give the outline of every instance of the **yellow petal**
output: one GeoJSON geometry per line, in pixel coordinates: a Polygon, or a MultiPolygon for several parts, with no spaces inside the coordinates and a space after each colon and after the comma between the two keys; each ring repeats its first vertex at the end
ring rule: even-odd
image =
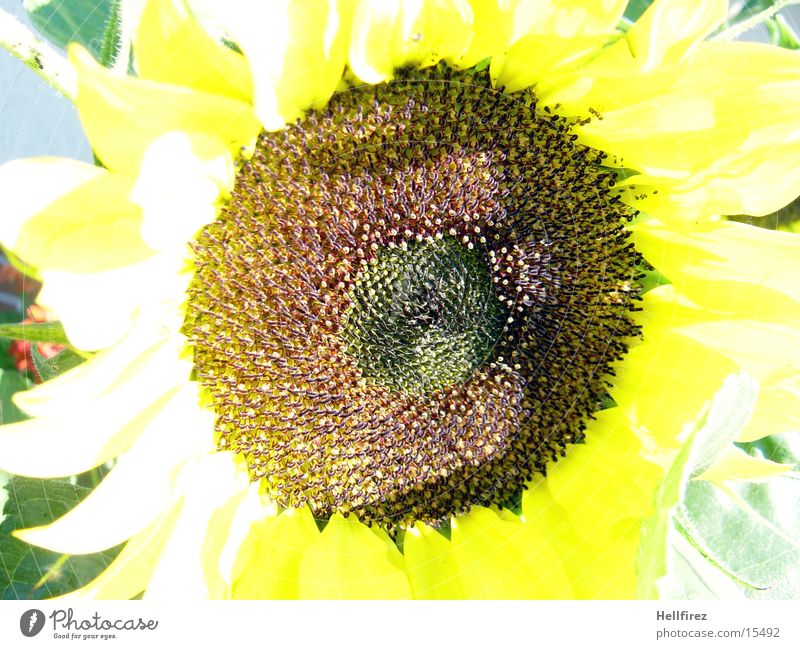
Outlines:
{"type": "Polygon", "coordinates": [[[769,385],[761,387],[753,414],[737,438],[738,442],[746,442],[756,440],[771,434],[778,434],[793,431],[800,431],[800,374],[793,372],[789,376],[776,379],[769,385]]]}
{"type": "Polygon", "coordinates": [[[255,545],[252,541],[252,530],[255,525],[271,519],[276,515],[276,507],[270,500],[260,494],[260,483],[251,481],[249,487],[232,513],[226,537],[219,556],[218,565],[220,574],[226,585],[230,597],[236,599],[234,588],[253,556],[255,545]]]}
{"type": "MultiPolygon", "coordinates": [[[[798,332],[800,319],[784,312],[773,314],[768,299],[766,307],[758,301],[749,305],[742,305],[733,298],[727,311],[715,311],[701,308],[676,291],[674,285],[666,285],[649,292],[643,298],[643,311],[639,322],[646,323],[648,334],[652,339],[669,331],[679,333],[725,356],[758,380],[762,389],[796,379],[800,374],[800,340],[798,332]]],[[[790,388],[782,396],[790,397],[790,388]]]]}
{"type": "Polygon", "coordinates": [[[393,77],[394,70],[404,65],[415,64],[423,67],[432,65],[444,58],[456,60],[467,51],[471,37],[471,27],[474,19],[471,5],[465,0],[362,0],[355,11],[349,54],[349,64],[356,76],[368,83],[377,83],[393,77]]]}
{"type": "Polygon", "coordinates": [[[643,70],[653,69],[663,61],[680,59],[727,18],[728,0],[705,0],[701,3],[694,0],[656,0],[644,13],[625,35],[629,48],[643,70]]]}
{"type": "Polygon", "coordinates": [[[222,95],[248,103],[253,100],[253,85],[246,59],[240,54],[212,39],[194,19],[183,0],[148,0],[141,17],[134,45],[134,51],[139,75],[143,78],[170,84],[187,86],[206,93],[222,95]]]}
{"type": "Polygon", "coordinates": [[[220,140],[181,132],[170,132],[156,139],[146,150],[136,183],[129,198],[141,207],[143,215],[142,236],[151,248],[163,251],[185,252],[187,244],[200,228],[216,219],[219,199],[227,195],[233,186],[235,170],[231,155],[220,140]]]}
{"type": "Polygon", "coordinates": [[[573,526],[573,517],[555,501],[549,488],[549,479],[540,479],[524,492],[522,501],[524,517],[527,525],[535,525],[546,537],[559,556],[574,589],[574,596],[583,599],[632,599],[635,595],[639,532],[639,518],[617,520],[610,528],[609,533],[585,538],[578,537],[573,526]]]}
{"type": "Polygon", "coordinates": [[[525,524],[537,527],[545,536],[552,546],[559,554],[565,562],[571,560],[574,554],[580,551],[580,540],[576,535],[567,513],[553,497],[547,478],[538,475],[525,489],[522,496],[522,518],[525,524]]]}
{"type": "Polygon", "coordinates": [[[138,282],[150,274],[137,272],[140,268],[145,269],[149,266],[137,264],[120,269],[87,275],[53,271],[41,273],[44,285],[37,302],[49,308],[63,325],[71,344],[80,349],[92,351],[109,347],[129,332],[133,324],[134,314],[138,305],[125,290],[132,286],[141,286],[138,282]]]}
{"type": "Polygon", "coordinates": [[[672,331],[703,344],[710,350],[725,356],[749,373],[758,377],[760,384],[757,402],[751,418],[737,437],[737,441],[751,441],[772,434],[800,429],[800,374],[797,369],[798,360],[794,358],[797,345],[795,332],[800,305],[793,301],[769,299],[773,294],[765,290],[759,295],[758,286],[750,286],[751,292],[713,282],[712,287],[716,309],[701,308],[677,292],[674,285],[660,286],[644,295],[639,320],[646,324],[648,334],[651,340],[672,331]]]}
{"type": "Polygon", "coordinates": [[[163,310],[176,312],[184,298],[184,291],[191,277],[181,273],[182,260],[171,254],[159,254],[143,262],[111,270],[87,275],[58,271],[46,271],[42,273],[44,286],[37,299],[38,303],[50,308],[63,325],[71,344],[80,349],[95,350],[106,348],[120,340],[140,319],[143,309],[163,306],[163,310]]]}
{"type": "Polygon", "coordinates": [[[146,352],[139,361],[146,370],[132,373],[119,383],[115,390],[81,407],[74,407],[62,414],[10,424],[0,428],[0,465],[12,473],[37,477],[58,477],[79,474],[112,459],[129,448],[148,427],[163,405],[159,400],[172,388],[185,382],[188,375],[186,366],[178,363],[173,350],[161,342],[146,352]]]}
{"type": "Polygon", "coordinates": [[[635,432],[646,443],[647,459],[660,462],[657,451],[662,448],[667,454],[666,462],[695,426],[695,421],[702,413],[716,390],[728,375],[739,371],[737,365],[719,353],[674,332],[656,332],[652,338],[646,326],[643,332],[645,343],[631,348],[617,370],[611,393],[635,432]]]}
{"type": "Polygon", "coordinates": [[[784,377],[800,373],[800,321],[789,324],[771,323],[747,320],[722,320],[692,324],[679,328],[680,333],[724,355],[734,361],[740,367],[759,380],[762,385],[769,385],[774,377],[779,380],[784,377]]]}
{"type": "Polygon", "coordinates": [[[692,291],[706,301],[706,306],[701,307],[685,294],[677,291],[674,284],[663,285],[649,291],[642,298],[642,311],[636,319],[650,328],[652,338],[660,331],[668,329],[678,329],[698,323],[715,321],[748,319],[772,323],[789,323],[800,319],[800,305],[784,295],[753,284],[713,282],[708,286],[699,281],[692,291]]]}
{"type": "Polygon", "coordinates": [[[160,600],[220,598],[230,596],[230,585],[220,569],[219,561],[236,511],[248,492],[250,483],[246,467],[233,454],[218,452],[206,455],[194,462],[188,463],[182,471],[180,489],[183,493],[184,504],[179,517],[159,557],[157,566],[148,584],[144,599],[160,600]]]}
{"type": "Polygon", "coordinates": [[[663,474],[661,468],[645,459],[643,445],[630,429],[619,408],[599,411],[587,429],[585,443],[572,445],[564,458],[548,465],[547,485],[555,500],[568,515],[572,526],[583,540],[598,543],[607,543],[611,540],[614,526],[622,519],[637,516],[645,516],[652,505],[654,492],[663,474]]]}
{"type": "Polygon", "coordinates": [[[565,561],[566,569],[575,588],[576,597],[582,599],[633,599],[636,595],[637,573],[637,561],[639,549],[639,539],[640,519],[628,519],[618,523],[614,529],[610,540],[602,545],[584,546],[575,552],[571,560],[565,561]]]}
{"type": "Polygon", "coordinates": [[[146,259],[154,254],[140,236],[141,214],[137,206],[127,200],[132,181],[95,166],[71,160],[50,158],[14,160],[0,167],[0,193],[4,198],[3,218],[0,222],[0,241],[27,263],[38,269],[62,270],[77,273],[89,273],[116,268],[146,259]]]}
{"type": "MultiPolygon", "coordinates": [[[[611,111],[632,106],[659,96],[668,91],[694,64],[689,55],[719,20],[724,20],[727,7],[727,0],[715,0],[699,3],[688,0],[660,0],[654,2],[636,24],[622,37],[605,46],[602,50],[571,71],[542,78],[537,85],[537,92],[543,105],[559,104],[559,112],[586,117],[591,109],[604,115],[611,111]]],[[[681,125],[685,128],[701,115],[694,113],[681,113],[681,120],[672,120],[673,128],[681,125]]]]}
{"type": "Polygon", "coordinates": [[[232,36],[245,53],[250,64],[255,85],[255,110],[265,128],[273,131],[298,118],[309,108],[323,106],[334,92],[341,78],[347,55],[347,44],[353,3],[347,0],[278,0],[263,4],[254,10],[253,3],[242,1],[226,4],[225,16],[221,16],[232,36]]]}
{"type": "Polygon", "coordinates": [[[297,599],[300,595],[300,564],[307,549],[319,538],[320,534],[310,510],[289,508],[277,516],[270,517],[254,525],[247,543],[253,543],[253,551],[237,568],[239,576],[233,587],[233,597],[237,599],[297,599]]]}
{"type": "MultiPolygon", "coordinates": [[[[547,11],[541,23],[532,25],[531,30],[540,33],[553,33],[565,38],[571,37],[582,34],[609,34],[616,28],[627,6],[627,0],[550,0],[547,4],[547,11]]],[[[539,4],[536,0],[533,4],[539,4]]]]}
{"type": "Polygon", "coordinates": [[[535,33],[525,35],[514,43],[507,52],[493,58],[491,64],[491,74],[494,85],[503,88],[505,92],[514,92],[529,87],[565,74],[577,66],[588,57],[595,53],[606,41],[608,37],[604,34],[590,34],[564,38],[551,34],[542,34],[535,33]]]}
{"type": "Polygon", "coordinates": [[[437,531],[427,525],[419,522],[406,531],[403,546],[407,573],[415,599],[464,599],[464,594],[458,575],[458,569],[451,551],[451,542],[437,531]]]}
{"type": "Polygon", "coordinates": [[[609,39],[624,11],[627,2],[623,0],[552,0],[548,3],[534,2],[521,2],[516,12],[516,24],[510,47],[492,58],[491,75],[495,85],[501,86],[509,93],[543,82],[547,86],[554,84],[559,78],[578,66],[590,56],[597,53],[609,39]]]}
{"type": "Polygon", "coordinates": [[[307,549],[300,566],[300,597],[316,599],[407,599],[412,595],[407,576],[402,569],[402,556],[392,541],[356,520],[353,516],[345,518],[338,514],[334,514],[317,540],[307,549]]]}
{"type": "Polygon", "coordinates": [[[652,220],[632,226],[636,246],[646,259],[674,283],[680,292],[687,294],[697,305],[725,311],[731,309],[730,302],[720,301],[716,293],[727,286],[735,286],[736,291],[748,291],[747,297],[759,302],[781,296],[800,303],[800,283],[796,281],[800,262],[800,238],[791,233],[769,230],[732,222],[709,223],[686,232],[652,220]]]}
{"type": "Polygon", "coordinates": [[[650,174],[635,174],[616,185],[623,190],[622,197],[626,203],[642,211],[665,220],[689,222],[705,219],[711,215],[745,214],[762,216],[776,211],[792,201],[796,196],[798,187],[797,170],[800,165],[800,148],[794,141],[787,144],[774,143],[768,156],[766,149],[756,156],[743,149],[714,163],[706,170],[678,178],[671,178],[650,174]],[[735,177],[730,171],[733,164],[737,169],[735,177]]]}
{"type": "Polygon", "coordinates": [[[461,516],[453,523],[452,536],[452,553],[458,565],[458,574],[466,597],[473,599],[566,599],[573,597],[573,591],[559,557],[547,540],[543,532],[532,525],[503,519],[493,511],[482,507],[474,507],[469,513],[461,516]]]}
{"type": "Polygon", "coordinates": [[[459,54],[448,58],[448,64],[464,69],[472,67],[485,58],[501,53],[508,47],[513,35],[515,24],[515,15],[518,3],[514,0],[469,0],[470,5],[474,19],[472,33],[467,50],[459,54]]]}
{"type": "Polygon", "coordinates": [[[123,388],[139,370],[146,369],[144,364],[152,361],[154,346],[171,344],[176,360],[180,352],[180,339],[167,338],[154,329],[142,327],[134,330],[118,344],[93,356],[82,364],[29,390],[15,394],[13,398],[15,403],[28,414],[35,417],[54,417],[75,410],[87,409],[92,401],[104,394],[123,388]]]}
{"type": "Polygon", "coordinates": [[[749,455],[737,447],[731,447],[725,451],[721,457],[710,467],[696,478],[721,484],[730,481],[754,481],[765,480],[786,473],[794,468],[794,464],[783,464],[749,455]]]}
{"type": "Polygon", "coordinates": [[[128,541],[117,557],[98,577],[85,586],[66,595],[64,599],[82,599],[91,600],[104,599],[128,600],[142,593],[146,588],[156,566],[161,552],[169,539],[182,510],[183,503],[180,501],[167,510],[158,520],[128,541]]]}
{"type": "Polygon", "coordinates": [[[161,514],[174,497],[175,482],[177,478],[176,467],[194,454],[213,451],[213,413],[199,407],[196,384],[188,383],[159,400],[155,408],[159,408],[138,441],[122,456],[102,482],[82,501],[65,515],[48,525],[17,532],[17,536],[28,543],[62,553],[79,554],[98,552],[126,541],[148,525],[161,514]]]}
{"type": "MultiPolygon", "coordinates": [[[[638,98],[629,96],[627,105],[603,112],[603,117],[576,128],[584,144],[612,153],[619,165],[645,172],[646,177],[627,181],[650,189],[646,208],[668,213],[673,204],[686,205],[690,198],[701,198],[703,209],[719,208],[713,212],[745,211],[762,214],[779,208],[800,191],[800,173],[797,169],[800,107],[794,98],[800,93],[800,53],[760,44],[708,42],[698,46],[695,55],[670,87],[655,92],[646,84],[633,84],[642,95],[638,98]]],[[[697,218],[697,212],[692,209],[686,218],[697,218]]]]}
{"type": "Polygon", "coordinates": [[[70,59],[78,73],[78,93],[76,101],[82,124],[93,149],[105,166],[115,171],[135,175],[148,146],[160,136],[171,131],[183,131],[219,138],[234,156],[238,154],[241,147],[251,145],[259,131],[260,126],[249,105],[235,99],[133,77],[119,77],[98,65],[87,51],[74,44],[69,49],[70,59]]]}

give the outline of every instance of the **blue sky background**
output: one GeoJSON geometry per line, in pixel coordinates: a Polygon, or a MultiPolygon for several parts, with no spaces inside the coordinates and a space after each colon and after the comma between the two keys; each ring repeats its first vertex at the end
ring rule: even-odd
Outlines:
{"type": "MultiPolygon", "coordinates": [[[[0,163],[16,158],[43,155],[63,156],[92,162],[91,151],[83,135],[74,106],[23,64],[3,50],[0,50],[0,163]]],[[[21,21],[28,22],[20,0],[0,0],[0,7],[16,16],[21,21]]]]}

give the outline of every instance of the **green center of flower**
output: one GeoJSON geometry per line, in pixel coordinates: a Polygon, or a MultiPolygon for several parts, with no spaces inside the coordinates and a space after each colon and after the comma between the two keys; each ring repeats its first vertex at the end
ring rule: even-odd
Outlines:
{"type": "Polygon", "coordinates": [[[346,352],[353,356],[365,376],[388,388],[410,394],[424,394],[467,381],[475,370],[489,358],[508,318],[508,310],[496,297],[489,268],[480,251],[466,247],[450,236],[430,241],[413,241],[400,247],[377,249],[375,256],[359,274],[351,296],[352,305],[344,317],[342,335],[346,352]]]}
{"type": "Polygon", "coordinates": [[[336,94],[325,108],[276,133],[261,133],[253,157],[242,165],[228,206],[194,241],[196,274],[189,291],[185,331],[194,346],[195,374],[208,391],[215,411],[219,447],[244,456],[252,476],[281,507],[309,506],[318,517],[350,512],[393,529],[419,520],[437,524],[475,504],[499,506],[514,500],[532,477],[582,439],[585,424],[604,399],[613,364],[625,354],[627,340],[639,331],[632,320],[638,257],[623,226],[632,213],[613,193],[614,174],[603,167],[603,154],[577,144],[571,122],[539,108],[531,91],[509,95],[492,88],[487,71],[456,72],[443,65],[425,70],[401,70],[392,82],[352,87],[336,94]]]}

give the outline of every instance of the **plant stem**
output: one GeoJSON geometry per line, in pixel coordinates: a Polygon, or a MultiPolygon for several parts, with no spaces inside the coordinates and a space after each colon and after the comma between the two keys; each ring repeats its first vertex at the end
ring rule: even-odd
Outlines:
{"type": "Polygon", "coordinates": [[[37,37],[25,26],[12,15],[4,10],[0,9],[0,46],[24,63],[49,84],[67,98],[73,99],[76,93],[77,85],[75,73],[65,58],[49,45],[37,37]]]}
{"type": "Polygon", "coordinates": [[[716,35],[712,37],[712,40],[718,40],[722,41],[733,40],[742,34],[763,23],[772,16],[785,7],[795,4],[800,4],[800,0],[778,0],[772,6],[757,13],[747,19],[735,24],[716,35]]]}

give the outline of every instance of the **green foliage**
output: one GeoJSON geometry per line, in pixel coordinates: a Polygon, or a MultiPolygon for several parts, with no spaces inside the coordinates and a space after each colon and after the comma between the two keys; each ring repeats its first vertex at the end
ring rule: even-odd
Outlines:
{"type": "Polygon", "coordinates": [[[693,481],[688,484],[684,499],[676,514],[676,520],[687,539],[691,541],[703,556],[720,570],[750,598],[797,597],[800,593],[796,588],[800,583],[800,501],[800,479],[780,476],[761,483],[745,482],[723,489],[714,484],[702,481],[693,481]]]}
{"type": "Polygon", "coordinates": [[[738,447],[754,457],[766,459],[774,462],[786,464],[795,464],[795,470],[800,470],[800,432],[791,432],[780,435],[774,435],[750,442],[738,443],[738,447]]]}
{"type": "Polygon", "coordinates": [[[795,31],[789,24],[782,15],[779,14],[765,21],[765,25],[768,31],[771,43],[784,48],[796,50],[800,48],[800,38],[795,31]]]}
{"type": "Polygon", "coordinates": [[[732,444],[751,416],[757,400],[758,384],[744,372],[728,377],[719,391],[715,394],[696,436],[691,461],[689,477],[693,478],[701,474],[714,464],[732,444]]]}
{"type": "Polygon", "coordinates": [[[114,0],[24,0],[23,5],[36,29],[55,45],[65,48],[69,42],[75,41],[83,45],[98,59],[104,46],[104,35],[115,4],[114,0]]]}
{"type": "Polygon", "coordinates": [[[35,344],[31,348],[31,356],[37,372],[42,382],[52,379],[84,362],[84,357],[69,349],[65,349],[49,359],[40,354],[35,344]]]}
{"type": "Polygon", "coordinates": [[[55,343],[67,345],[69,342],[61,322],[53,321],[55,322],[0,324],[0,337],[4,337],[35,342],[55,343]]]}
{"type": "Polygon", "coordinates": [[[12,423],[26,418],[23,412],[19,410],[12,400],[12,396],[17,392],[28,389],[32,384],[27,377],[19,371],[12,369],[0,369],[0,424],[12,423]]]}
{"type": "Polygon", "coordinates": [[[693,433],[674,461],[667,473],[655,496],[653,514],[642,523],[637,569],[637,599],[657,599],[659,595],[659,582],[667,575],[668,569],[667,561],[672,513],[682,498],[687,472],[687,468],[695,436],[693,433]]]}
{"type": "MultiPolygon", "coordinates": [[[[715,396],[706,414],[674,462],[656,496],[654,515],[643,523],[640,552],[638,596],[646,598],[745,598],[756,599],[800,597],[800,474],[792,472],[763,481],[735,482],[722,487],[697,477],[727,450],[751,415],[756,396],[752,380],[741,374],[729,378],[715,396]]],[[[797,465],[800,460],[800,433],[789,433],[735,446],[757,457],[797,465]]]]}
{"type": "Polygon", "coordinates": [[[63,555],[28,545],[12,536],[14,530],[47,524],[66,513],[82,500],[91,490],[64,480],[44,480],[19,477],[6,478],[1,501],[5,499],[3,510],[4,517],[0,523],[0,599],[40,599],[54,597],[67,593],[88,583],[107,567],[119,551],[119,547],[95,554],[85,555],[63,555]]]}
{"type": "Polygon", "coordinates": [[[112,7],[103,33],[102,44],[98,59],[101,64],[105,67],[112,67],[119,56],[122,52],[122,0],[111,0],[112,7]]]}
{"type": "MultiPolygon", "coordinates": [[[[80,364],[86,359],[86,355],[79,352],[70,346],[67,336],[61,323],[57,322],[0,324],[0,344],[4,338],[22,340],[32,343],[30,350],[30,354],[37,372],[43,382],[55,377],[80,364]],[[37,343],[55,343],[68,347],[51,358],[43,357],[38,348],[37,343]]],[[[6,352],[5,361],[12,368],[13,364],[7,353],[8,344],[1,350],[6,352]]]]}
{"type": "Polygon", "coordinates": [[[736,2],[732,3],[732,8],[735,12],[738,8],[738,15],[746,16],[766,10],[777,4],[777,0],[739,0],[736,2]]]}
{"type": "Polygon", "coordinates": [[[641,288],[641,293],[643,294],[660,286],[671,283],[661,272],[661,271],[651,266],[644,261],[637,269],[638,273],[640,276],[638,282],[641,288]]]}
{"type": "MultiPolygon", "coordinates": [[[[9,355],[9,348],[12,342],[11,338],[5,338],[0,333],[0,369],[12,369],[15,367],[13,358],[9,355]]],[[[0,311],[0,323],[5,323],[10,322],[17,323],[23,319],[23,314],[15,311],[0,311]]]]}
{"type": "MultiPolygon", "coordinates": [[[[0,580],[0,599],[36,599],[61,595],[87,583],[103,570],[118,552],[118,548],[97,554],[81,556],[67,556],[33,547],[11,536],[15,530],[49,523],[67,512],[89,493],[90,489],[82,485],[95,485],[103,475],[103,469],[79,476],[73,480],[45,480],[16,477],[0,472],[0,580]]],[[[26,415],[14,405],[12,398],[15,393],[29,388],[33,384],[23,373],[11,368],[0,369],[0,424],[7,424],[26,419],[26,415]]]]}
{"type": "Polygon", "coordinates": [[[650,4],[652,4],[653,0],[630,0],[624,13],[624,17],[630,21],[635,22],[644,12],[650,4]]]}
{"type": "MultiPolygon", "coordinates": [[[[800,4],[800,0],[730,0],[728,19],[723,28],[724,29],[747,22],[759,14],[764,14],[751,27],[763,24],[767,31],[772,44],[791,49],[800,49],[800,39],[795,31],[781,14],[768,17],[785,6],[793,4],[800,4]]],[[[648,7],[652,4],[654,0],[629,0],[624,15],[624,22],[629,25],[639,19],[648,7]]]]}

